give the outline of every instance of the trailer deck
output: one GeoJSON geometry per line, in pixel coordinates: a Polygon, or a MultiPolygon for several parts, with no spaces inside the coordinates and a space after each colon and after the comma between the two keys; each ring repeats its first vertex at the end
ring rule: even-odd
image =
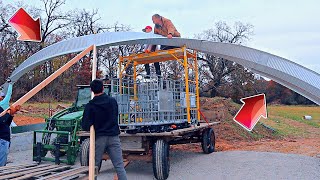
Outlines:
{"type": "MultiPolygon", "coordinates": [[[[200,125],[198,126],[196,125],[192,127],[180,129],[174,130],[170,132],[151,133],[138,133],[134,134],[124,133],[123,132],[118,136],[123,137],[136,137],[134,136],[143,137],[180,137],[188,133],[199,131],[207,128],[220,123],[221,122],[211,122],[209,123],[200,123],[200,125]]],[[[79,131],[78,134],[79,137],[89,137],[90,133],[86,131],[79,131]]]]}

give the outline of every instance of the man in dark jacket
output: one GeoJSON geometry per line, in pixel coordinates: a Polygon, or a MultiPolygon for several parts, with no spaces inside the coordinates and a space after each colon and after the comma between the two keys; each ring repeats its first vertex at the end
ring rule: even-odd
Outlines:
{"type": "MultiPolygon", "coordinates": [[[[14,107],[16,108],[10,107],[10,108],[6,114],[1,117],[0,118],[0,167],[3,166],[5,166],[7,162],[7,157],[9,153],[10,139],[10,125],[12,121],[13,117],[13,116],[20,108],[20,106],[14,107]]],[[[0,112],[1,114],[4,110],[1,106],[0,108],[0,112]]]]}
{"type": "Polygon", "coordinates": [[[95,80],[90,83],[91,90],[94,94],[94,98],[86,105],[83,116],[82,122],[82,126],[83,130],[88,131],[90,130],[90,126],[93,125],[95,129],[96,136],[95,143],[95,165],[100,168],[101,167],[102,159],[103,154],[106,150],[116,170],[119,180],[126,180],[126,172],[124,168],[121,145],[119,136],[120,132],[118,122],[118,105],[115,99],[109,96],[104,93],[103,82],[99,80],[95,80]]]}

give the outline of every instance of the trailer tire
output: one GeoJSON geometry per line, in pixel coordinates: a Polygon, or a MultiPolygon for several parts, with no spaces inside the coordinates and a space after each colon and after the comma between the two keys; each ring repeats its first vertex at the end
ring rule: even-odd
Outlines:
{"type": "Polygon", "coordinates": [[[89,154],[90,142],[90,138],[86,138],[88,139],[83,140],[81,145],[80,152],[80,162],[81,166],[89,166],[89,154]]]}
{"type": "Polygon", "coordinates": [[[169,144],[165,141],[161,139],[159,139],[153,144],[152,153],[153,171],[154,175],[157,180],[164,180],[168,178],[170,169],[169,153],[170,147],[169,149],[169,144]]]}
{"type": "Polygon", "coordinates": [[[215,134],[213,129],[211,128],[207,128],[209,129],[204,130],[202,134],[202,139],[201,143],[202,149],[205,154],[209,154],[215,151],[215,134]]]}
{"type": "MultiPolygon", "coordinates": [[[[90,142],[90,138],[86,138],[86,139],[82,141],[80,150],[79,154],[80,152],[80,165],[83,166],[89,166],[89,162],[90,142]]],[[[98,170],[99,172],[101,168],[101,164],[102,164],[101,162],[98,168],[98,170]]]]}

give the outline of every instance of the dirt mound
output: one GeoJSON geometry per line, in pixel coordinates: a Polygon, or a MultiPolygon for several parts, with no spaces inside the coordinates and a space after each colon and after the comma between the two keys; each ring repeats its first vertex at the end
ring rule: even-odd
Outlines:
{"type": "Polygon", "coordinates": [[[33,117],[21,115],[17,115],[13,117],[15,118],[13,119],[15,123],[19,126],[34,124],[40,123],[44,123],[45,121],[45,119],[43,118],[37,117],[33,117]]]}
{"type": "Polygon", "coordinates": [[[209,121],[220,121],[219,125],[215,126],[215,130],[217,138],[217,140],[223,140],[236,142],[239,141],[253,141],[258,140],[264,138],[272,139],[276,138],[273,136],[271,131],[267,129],[259,123],[256,126],[252,132],[249,132],[233,121],[233,118],[238,111],[240,109],[241,105],[235,103],[229,98],[215,97],[217,98],[200,98],[200,103],[201,111],[209,121]]]}
{"type": "Polygon", "coordinates": [[[66,104],[62,104],[52,105],[50,109],[47,103],[40,103],[36,104],[27,104],[22,106],[20,111],[14,117],[14,122],[19,126],[28,125],[32,124],[43,123],[45,122],[45,118],[51,116],[59,111],[60,111],[68,107],[70,105],[66,104]]]}
{"type": "MultiPolygon", "coordinates": [[[[275,136],[271,130],[266,128],[260,123],[257,124],[252,132],[249,132],[235,122],[234,123],[233,118],[242,105],[234,103],[231,99],[217,97],[215,98],[200,98],[200,104],[201,112],[203,113],[207,120],[211,122],[216,121],[220,121],[220,124],[213,127],[215,131],[216,137],[216,151],[244,150],[243,147],[253,147],[250,145],[255,145],[262,141],[277,141],[281,138],[279,136],[275,136]]],[[[178,150],[197,152],[202,152],[201,146],[198,144],[186,144],[184,145],[175,145],[170,148],[173,150],[178,150]]],[[[203,116],[200,120],[204,121],[203,116]]],[[[279,143],[283,141],[279,141],[279,143]]]]}
{"type": "Polygon", "coordinates": [[[230,116],[228,115],[234,116],[240,107],[241,106],[235,103],[229,98],[215,97],[217,98],[200,98],[200,107],[202,112],[206,117],[209,121],[220,121],[225,119],[230,116]]]}

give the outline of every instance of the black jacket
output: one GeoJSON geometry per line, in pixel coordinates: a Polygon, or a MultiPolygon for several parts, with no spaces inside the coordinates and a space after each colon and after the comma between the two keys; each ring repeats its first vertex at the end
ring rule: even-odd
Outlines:
{"type": "MultiPolygon", "coordinates": [[[[10,142],[10,125],[13,119],[13,116],[9,115],[11,114],[6,113],[4,116],[0,117],[0,139],[6,140],[6,141],[10,142]]],[[[4,111],[2,107],[0,107],[0,113],[4,111]]]]}
{"type": "Polygon", "coordinates": [[[105,94],[99,95],[101,96],[96,96],[91,100],[89,102],[85,107],[85,108],[82,120],[82,129],[89,132],[91,124],[92,125],[94,125],[96,136],[112,136],[119,135],[120,133],[118,122],[118,105],[115,99],[114,98],[109,96],[104,93],[105,94]]]}

